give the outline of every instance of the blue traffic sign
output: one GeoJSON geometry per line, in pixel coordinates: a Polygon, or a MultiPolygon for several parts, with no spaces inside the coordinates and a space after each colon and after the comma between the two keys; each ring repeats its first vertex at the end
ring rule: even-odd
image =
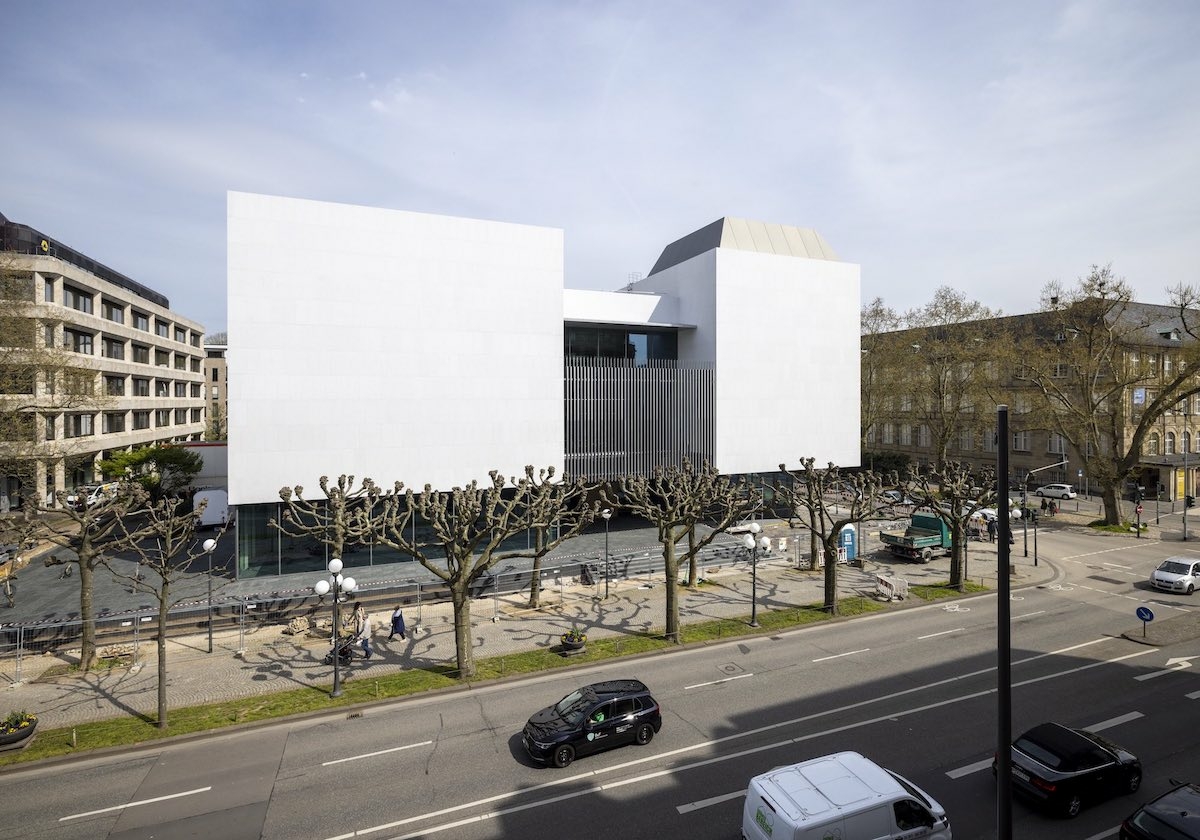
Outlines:
{"type": "Polygon", "coordinates": [[[1137,618],[1145,622],[1153,621],[1154,617],[1154,613],[1150,608],[1143,606],[1139,606],[1136,611],[1137,618]]]}

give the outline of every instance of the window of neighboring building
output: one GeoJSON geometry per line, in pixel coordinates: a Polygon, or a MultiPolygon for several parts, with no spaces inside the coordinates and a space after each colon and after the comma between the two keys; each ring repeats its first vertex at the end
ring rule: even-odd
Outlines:
{"type": "Polygon", "coordinates": [[[189,395],[193,398],[200,398],[202,395],[202,386],[198,383],[191,383],[190,388],[191,394],[189,395]]]}
{"type": "Polygon", "coordinates": [[[132,345],[132,357],[134,362],[144,364],[150,364],[150,347],[143,345],[135,344],[132,345]]]}
{"type": "Polygon", "coordinates": [[[90,436],[94,434],[93,425],[94,419],[92,414],[68,414],[65,418],[65,427],[64,436],[67,438],[73,438],[90,436]]]}
{"type": "Polygon", "coordinates": [[[150,428],[150,410],[135,410],[133,413],[133,428],[136,430],[144,430],[150,428]]]}
{"type": "Polygon", "coordinates": [[[64,283],[63,290],[64,305],[81,312],[91,314],[93,311],[93,294],[64,283]]]}
{"type": "Polygon", "coordinates": [[[149,332],[149,316],[145,313],[134,310],[132,311],[133,326],[140,331],[149,332]]]}
{"type": "Polygon", "coordinates": [[[200,335],[195,332],[191,332],[190,337],[190,344],[195,347],[200,347],[200,335]]]}
{"type": "Polygon", "coordinates": [[[171,380],[159,378],[161,379],[156,379],[155,390],[155,396],[159,398],[170,397],[170,392],[171,380]]]}
{"type": "Polygon", "coordinates": [[[45,415],[44,420],[45,440],[52,441],[56,439],[56,415],[45,415]]]}
{"type": "Polygon", "coordinates": [[[1070,365],[1063,363],[1056,363],[1052,374],[1054,378],[1065,378],[1069,375],[1070,369],[1070,365]]]}
{"type": "Polygon", "coordinates": [[[1176,454],[1176,434],[1172,431],[1168,431],[1165,436],[1165,450],[1164,454],[1169,455],[1176,454]]]}
{"type": "Polygon", "coordinates": [[[912,395],[906,394],[900,397],[900,411],[905,412],[911,412],[913,408],[913,400],[912,395]]]}
{"type": "Polygon", "coordinates": [[[121,412],[109,412],[104,414],[103,432],[107,434],[116,433],[120,433],[125,431],[126,421],[125,413],[121,412]]]}
{"type": "Polygon", "coordinates": [[[988,452],[995,452],[997,447],[996,445],[997,433],[996,427],[991,427],[984,431],[981,441],[983,451],[988,452]]]}
{"type": "Polygon", "coordinates": [[[1147,446],[1148,454],[1153,455],[1159,454],[1160,440],[1159,436],[1157,432],[1154,432],[1149,435],[1147,442],[1147,446]]]}
{"type": "Polygon", "coordinates": [[[1192,434],[1187,431],[1183,432],[1181,440],[1183,451],[1190,453],[1194,451],[1192,448],[1192,434]]]}
{"type": "Polygon", "coordinates": [[[174,363],[174,368],[180,370],[186,370],[187,366],[187,358],[179,354],[175,354],[174,363]]]}
{"type": "Polygon", "coordinates": [[[1048,452],[1052,454],[1065,454],[1066,450],[1065,439],[1060,433],[1050,433],[1048,437],[1048,452]]]}
{"type": "Polygon", "coordinates": [[[174,416],[174,421],[176,425],[183,425],[187,423],[187,409],[181,408],[175,409],[174,416]]]}
{"type": "Polygon", "coordinates": [[[211,372],[212,376],[212,382],[216,383],[219,382],[219,369],[214,367],[211,372]]]}
{"type": "MultiPolygon", "coordinates": [[[[868,429],[866,439],[867,443],[872,444],[876,443],[876,427],[873,425],[868,429]]],[[[217,404],[214,401],[214,411],[217,404]]]]}
{"type": "Polygon", "coordinates": [[[55,300],[55,280],[51,277],[46,277],[44,280],[44,301],[47,303],[53,303],[55,300]]]}
{"type": "Polygon", "coordinates": [[[170,367],[170,352],[165,350],[157,349],[155,351],[155,366],[170,367]]]}
{"type": "Polygon", "coordinates": [[[125,342],[122,340],[107,337],[102,339],[102,357],[119,360],[124,360],[125,356],[125,342]]]}
{"type": "Polygon", "coordinates": [[[201,373],[201,361],[198,357],[190,359],[190,368],[191,372],[197,373],[201,373]]]}
{"type": "Polygon", "coordinates": [[[924,424],[922,424],[917,427],[917,444],[919,447],[928,448],[931,443],[931,435],[929,427],[924,424]]]}
{"type": "Polygon", "coordinates": [[[191,422],[195,423],[202,422],[202,410],[199,408],[193,408],[190,410],[191,418],[191,422]]]}
{"type": "Polygon", "coordinates": [[[188,383],[184,382],[175,382],[174,394],[176,398],[187,397],[187,387],[188,383]]]}
{"type": "Polygon", "coordinates": [[[894,424],[890,423],[885,423],[882,425],[883,439],[883,443],[886,445],[894,444],[895,440],[894,429],[894,424]]]}
{"type": "Polygon", "coordinates": [[[35,393],[36,370],[20,365],[0,365],[0,394],[12,394],[31,395],[35,393]]]}
{"type": "Polygon", "coordinates": [[[974,438],[973,431],[967,427],[960,430],[959,441],[959,450],[966,452],[971,452],[974,448],[974,438]]]}
{"type": "Polygon", "coordinates": [[[89,355],[93,355],[93,334],[69,329],[64,329],[64,345],[67,349],[80,354],[89,355]]]}
{"type": "Polygon", "coordinates": [[[216,400],[219,399],[220,393],[220,386],[214,385],[210,386],[212,399],[216,400]]]}
{"type": "Polygon", "coordinates": [[[174,330],[174,341],[181,343],[186,343],[187,339],[187,330],[182,327],[176,326],[174,330]]]}
{"type": "Polygon", "coordinates": [[[170,326],[169,322],[155,318],[155,333],[160,337],[169,338],[170,334],[170,326]]]}
{"type": "Polygon", "coordinates": [[[1031,435],[1029,431],[1020,431],[1012,433],[1013,441],[1012,447],[1014,451],[1029,452],[1031,449],[1031,435]]]}
{"type": "Polygon", "coordinates": [[[159,409],[155,411],[155,427],[165,427],[170,425],[171,415],[171,409],[159,409]]]}
{"type": "Polygon", "coordinates": [[[906,423],[900,425],[900,445],[912,445],[912,426],[906,423]]]}
{"type": "Polygon", "coordinates": [[[105,375],[105,393],[110,396],[125,396],[125,376],[117,376],[105,375]]]}
{"type": "Polygon", "coordinates": [[[122,304],[106,300],[102,300],[102,314],[104,318],[115,323],[124,324],[124,308],[122,304]]]}
{"type": "Polygon", "coordinates": [[[150,396],[150,381],[148,378],[134,377],[132,384],[132,396],[146,397],[150,396]]]}
{"type": "Polygon", "coordinates": [[[55,335],[55,325],[47,323],[43,325],[43,346],[47,348],[52,348],[56,346],[55,335]]]}

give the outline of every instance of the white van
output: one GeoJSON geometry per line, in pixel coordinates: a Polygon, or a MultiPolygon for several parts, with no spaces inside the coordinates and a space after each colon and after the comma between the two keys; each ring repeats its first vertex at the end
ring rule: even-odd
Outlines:
{"type": "Polygon", "coordinates": [[[197,510],[202,503],[206,503],[197,523],[197,528],[216,527],[222,527],[227,523],[228,515],[228,495],[226,490],[220,489],[205,489],[194,492],[193,503],[193,511],[197,510]]]}
{"type": "Polygon", "coordinates": [[[746,795],[741,833],[744,840],[822,840],[833,837],[842,840],[873,840],[923,838],[934,840],[951,840],[952,832],[944,810],[933,798],[912,783],[855,752],[843,752],[792,765],[779,767],[751,779],[746,795]]]}

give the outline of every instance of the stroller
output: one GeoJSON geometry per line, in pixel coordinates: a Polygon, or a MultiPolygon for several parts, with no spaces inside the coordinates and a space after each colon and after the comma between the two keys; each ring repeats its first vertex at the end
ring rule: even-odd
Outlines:
{"type": "MultiPolygon", "coordinates": [[[[337,652],[339,664],[344,665],[350,665],[354,657],[354,652],[355,638],[352,636],[340,636],[338,640],[338,647],[337,652]]],[[[332,639],[330,647],[323,660],[325,665],[332,665],[334,660],[334,653],[332,639]]]]}

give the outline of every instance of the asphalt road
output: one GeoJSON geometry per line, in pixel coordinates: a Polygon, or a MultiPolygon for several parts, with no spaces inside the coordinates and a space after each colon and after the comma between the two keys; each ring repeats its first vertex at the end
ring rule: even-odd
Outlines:
{"type": "MultiPolygon", "coordinates": [[[[994,838],[995,786],[988,768],[996,745],[996,597],[990,596],[576,671],[377,707],[357,716],[301,721],[74,764],[6,773],[0,780],[6,806],[0,838],[401,838],[595,837],[731,838],[737,835],[746,780],[774,766],[852,748],[909,777],[946,806],[957,838],[994,838]],[[647,681],[664,708],[664,729],[651,744],[580,759],[564,771],[537,767],[522,752],[518,733],[528,715],[585,682],[626,675],[647,681]]],[[[1014,837],[1094,839],[1114,836],[1119,821],[1139,803],[1167,789],[1169,776],[1200,779],[1200,731],[1192,724],[1200,710],[1200,639],[1165,648],[1147,647],[1120,636],[1138,623],[1133,609],[1148,601],[1160,615],[1200,607],[1200,600],[1146,591],[1143,580],[1160,558],[1186,547],[1063,534],[1044,536],[1064,574],[1050,585],[1015,592],[1012,604],[1013,732],[1048,719],[1094,728],[1140,755],[1146,768],[1142,794],[1105,803],[1066,823],[1015,803],[1014,837]]]]}

